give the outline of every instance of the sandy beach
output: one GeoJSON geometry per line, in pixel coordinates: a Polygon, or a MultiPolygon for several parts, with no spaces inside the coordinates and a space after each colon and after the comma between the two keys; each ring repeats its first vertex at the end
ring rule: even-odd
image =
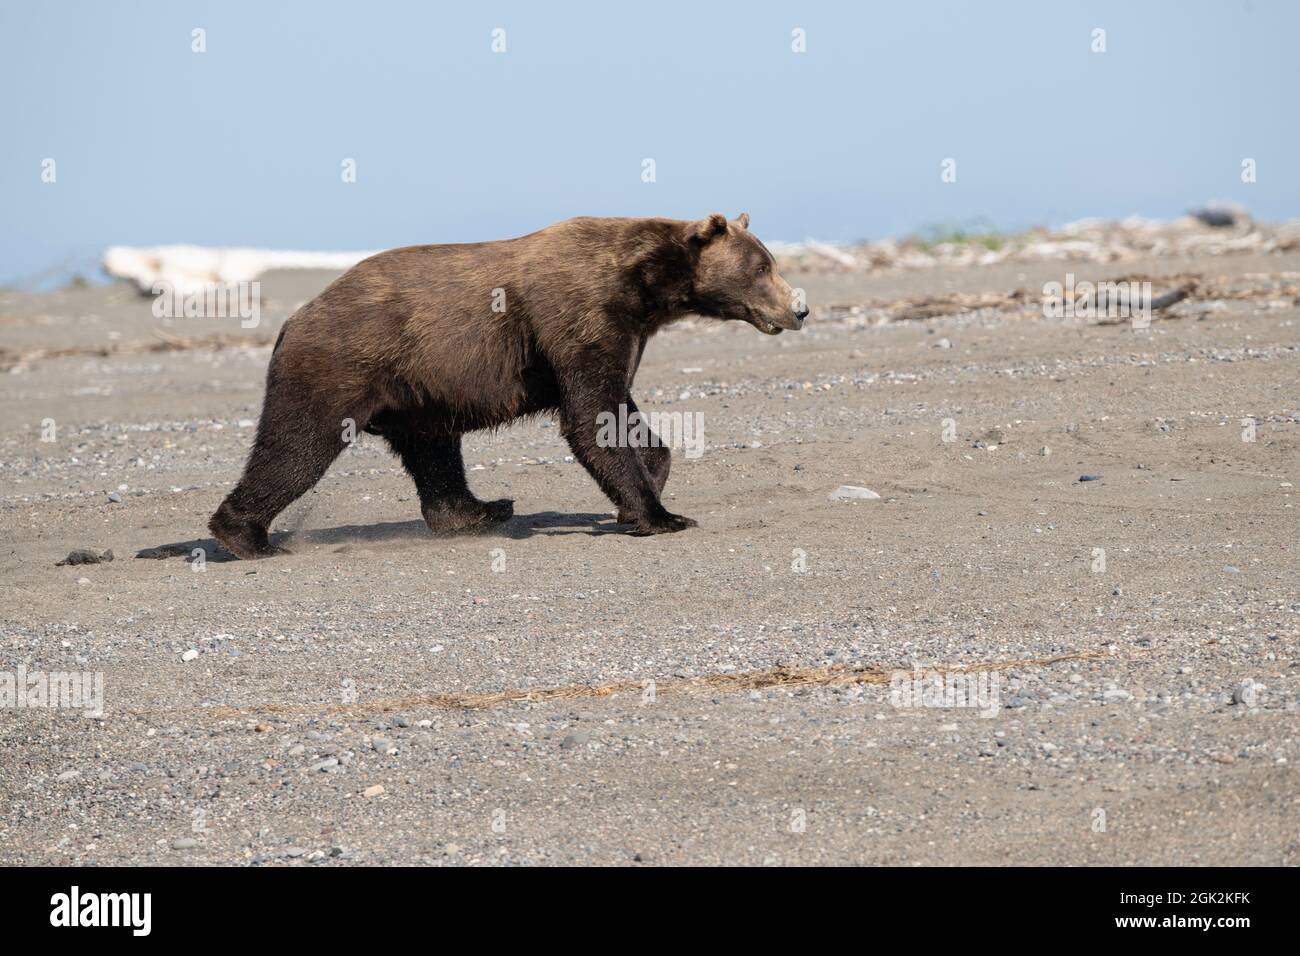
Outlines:
{"type": "Polygon", "coordinates": [[[1300,251],[1142,256],[1121,262],[1019,261],[912,268],[799,259],[787,276],[814,308],[805,330],[769,339],[748,326],[687,322],[652,340],[633,390],[643,409],[701,415],[706,447],[696,460],[676,453],[665,505],[700,522],[689,532],[641,539],[618,533],[610,506],[548,421],[467,437],[464,457],[477,495],[515,498],[515,518],[489,533],[434,539],[421,521],[413,485],[379,439],[367,435],[274,525],[291,556],[253,563],[230,560],[207,535],[206,520],[236,479],[253,436],[270,348],[280,323],[333,277],[324,272],[267,272],[256,329],[229,319],[161,319],[128,283],[46,293],[0,292],[0,586],[0,670],[102,674],[103,715],[39,706],[0,708],[0,864],[348,865],[353,864],[1294,864],[1299,861],[1297,454],[1300,449],[1300,251]],[[1156,291],[1196,288],[1149,325],[1044,316],[1042,289],[1071,271],[1094,281],[1145,276],[1156,291]],[[995,707],[897,706],[898,676],[918,669],[996,677],[995,707]],[[112,562],[57,566],[75,548],[114,552],[112,562]],[[840,486],[869,488],[877,499],[834,500],[840,486]]]}

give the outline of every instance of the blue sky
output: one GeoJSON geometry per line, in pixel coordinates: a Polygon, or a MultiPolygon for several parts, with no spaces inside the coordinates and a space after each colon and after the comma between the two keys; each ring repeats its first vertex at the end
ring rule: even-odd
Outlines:
{"type": "Polygon", "coordinates": [[[47,270],[93,269],[105,245],[177,242],[315,249],[358,249],[506,237],[576,214],[696,216],[750,211],[756,233],[766,239],[883,237],[982,217],[1003,228],[1059,223],[1084,216],[1174,216],[1210,199],[1234,200],[1268,220],[1300,217],[1299,4],[1285,0],[1198,2],[842,2],[469,3],[61,2],[0,5],[0,281],[27,281],[47,270]],[[1241,161],[1256,159],[1257,182],[1241,183],[1241,161]],[[957,182],[941,182],[940,163],[957,160],[957,182]],[[1092,29],[1106,29],[1106,53],[1092,53],[1092,29]],[[206,54],[190,51],[195,27],[206,30],[206,54]],[[806,30],[807,53],[790,50],[794,28],[806,30]],[[341,181],[343,159],[356,159],[357,182],[341,181]],[[492,30],[505,29],[506,53],[492,53],[492,30]],[[40,181],[45,158],[56,160],[56,183],[40,181]],[[656,182],[642,182],[642,159],[656,160],[656,182]]]}

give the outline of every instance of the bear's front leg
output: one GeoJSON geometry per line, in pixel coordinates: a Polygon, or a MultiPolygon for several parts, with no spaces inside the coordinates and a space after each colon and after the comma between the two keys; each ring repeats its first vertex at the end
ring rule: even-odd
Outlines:
{"type": "MultiPolygon", "coordinates": [[[[637,451],[646,470],[656,494],[662,502],[663,490],[667,482],[671,467],[671,453],[669,448],[662,444],[660,437],[646,425],[644,433],[647,437],[645,442],[637,446],[637,451]]],[[[625,400],[629,421],[636,414],[641,413],[629,395],[625,400]]],[[[632,523],[634,519],[620,508],[617,519],[619,523],[632,523]]]]}
{"type": "MultiPolygon", "coordinates": [[[[611,382],[605,387],[589,378],[570,383],[561,411],[562,431],[578,461],[582,463],[607,496],[618,506],[619,521],[636,525],[629,533],[638,536],[677,532],[696,525],[695,520],[668,512],[659,501],[659,491],[640,450],[628,444],[625,436],[614,429],[614,441],[609,440],[609,422],[619,422],[619,405],[632,406],[624,411],[623,422],[635,407],[624,391],[611,382]]],[[[666,481],[666,467],[662,473],[666,481]]]]}

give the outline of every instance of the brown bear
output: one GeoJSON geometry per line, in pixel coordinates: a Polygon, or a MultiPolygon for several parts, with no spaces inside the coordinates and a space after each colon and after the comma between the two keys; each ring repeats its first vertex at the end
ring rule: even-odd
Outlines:
{"type": "Polygon", "coordinates": [[[696,522],[665,510],[659,499],[671,465],[669,449],[652,440],[648,447],[603,447],[597,440],[597,416],[626,404],[629,417],[637,412],[629,392],[648,337],[686,314],[747,322],[769,335],[800,328],[809,309],[776,271],[772,255],[749,231],[745,213],[732,222],[716,212],[700,221],[626,218],[574,218],[519,238],[482,243],[414,246],[386,251],[357,264],[286,321],[270,358],[262,417],[243,476],[210,520],[209,527],[219,542],[240,558],[260,558],[283,552],[268,540],[268,526],[281,511],[313,486],[345,446],[350,429],[383,435],[415,481],[425,522],[437,533],[506,521],[514,513],[512,500],[480,501],[466,485],[461,449],[463,433],[502,426],[522,416],[555,412],[574,455],[618,508],[618,518],[635,536],[681,531],[696,522]]]}

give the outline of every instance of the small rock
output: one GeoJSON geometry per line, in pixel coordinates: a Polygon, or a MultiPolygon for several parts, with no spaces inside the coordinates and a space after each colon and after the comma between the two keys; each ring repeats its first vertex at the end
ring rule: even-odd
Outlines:
{"type": "Polygon", "coordinates": [[[81,775],[79,770],[69,770],[58,774],[56,779],[59,781],[69,781],[77,778],[81,775]]]}
{"type": "Polygon", "coordinates": [[[171,848],[175,850],[183,850],[196,848],[198,844],[197,840],[191,837],[183,837],[175,839],[171,842],[171,848]]]}
{"type": "Polygon", "coordinates": [[[1232,700],[1234,704],[1252,707],[1256,706],[1260,692],[1265,688],[1250,678],[1240,684],[1232,693],[1232,700]]]}
{"type": "Polygon", "coordinates": [[[366,788],[363,792],[363,797],[370,798],[376,797],[385,793],[385,787],[381,784],[377,784],[366,788]]]}
{"type": "Polygon", "coordinates": [[[1203,224],[1212,228],[1227,228],[1236,225],[1240,218],[1244,218],[1244,212],[1225,205],[1211,204],[1204,207],[1193,210],[1190,214],[1203,224]]]}
{"type": "Polygon", "coordinates": [[[1090,482],[1103,480],[1101,475],[1094,475],[1086,474],[1079,477],[1079,482],[1090,482]]]}
{"type": "Polygon", "coordinates": [[[945,349],[949,349],[953,346],[949,339],[945,337],[946,338],[941,338],[934,343],[934,348],[945,349]]]}
{"type": "Polygon", "coordinates": [[[65,566],[89,564],[95,564],[114,561],[114,555],[111,549],[99,552],[89,549],[77,549],[70,552],[64,560],[57,562],[56,566],[65,566]]]}
{"type": "Polygon", "coordinates": [[[107,497],[110,502],[119,503],[123,500],[120,494],[116,492],[110,492],[107,497]]]}
{"type": "Polygon", "coordinates": [[[334,758],[327,758],[312,766],[311,769],[314,772],[319,772],[326,773],[333,772],[339,765],[338,759],[334,758]]]}
{"type": "Polygon", "coordinates": [[[1048,457],[1052,454],[1050,447],[1046,446],[1042,446],[1039,450],[1039,455],[1044,457],[1048,457]]]}
{"type": "Polygon", "coordinates": [[[191,662],[199,656],[199,650],[192,648],[183,653],[181,656],[182,662],[191,662]]]}
{"type": "Polygon", "coordinates": [[[880,495],[865,487],[845,485],[841,485],[830,494],[829,499],[834,500],[875,500],[880,499],[880,495]]]}

